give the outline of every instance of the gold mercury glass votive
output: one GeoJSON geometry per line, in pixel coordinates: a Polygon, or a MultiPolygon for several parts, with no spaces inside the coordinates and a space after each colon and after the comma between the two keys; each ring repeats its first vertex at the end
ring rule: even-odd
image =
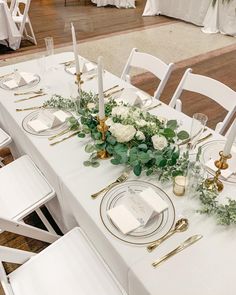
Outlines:
{"type": "Polygon", "coordinates": [[[185,193],[185,191],[187,183],[187,178],[184,176],[177,176],[174,178],[173,189],[173,193],[177,196],[183,196],[185,193]]]}

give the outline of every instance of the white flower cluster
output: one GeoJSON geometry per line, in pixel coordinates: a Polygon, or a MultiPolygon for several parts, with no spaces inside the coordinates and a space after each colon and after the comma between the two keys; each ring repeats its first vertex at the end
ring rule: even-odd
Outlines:
{"type": "MultiPolygon", "coordinates": [[[[112,118],[106,119],[106,125],[109,126],[109,130],[119,143],[123,143],[131,141],[135,136],[137,140],[144,141],[145,139],[145,135],[142,131],[138,130],[133,126],[129,124],[114,123],[112,118]]],[[[146,120],[140,118],[141,110],[138,109],[134,110],[128,107],[124,106],[117,106],[112,109],[112,117],[119,117],[124,120],[131,116],[135,121],[136,127],[155,127],[155,123],[146,121],[146,120]]],[[[168,140],[163,136],[159,135],[155,135],[151,137],[154,149],[163,150],[168,144],[168,140]]]]}

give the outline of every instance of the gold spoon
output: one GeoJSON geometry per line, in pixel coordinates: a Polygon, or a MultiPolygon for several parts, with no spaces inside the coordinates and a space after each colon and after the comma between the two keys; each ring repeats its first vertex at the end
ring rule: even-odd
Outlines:
{"type": "Polygon", "coordinates": [[[183,232],[186,231],[189,225],[188,219],[182,218],[177,221],[173,229],[166,234],[166,235],[150,244],[147,246],[147,250],[150,252],[151,252],[164,241],[174,234],[175,233],[179,232],[183,232]]]}

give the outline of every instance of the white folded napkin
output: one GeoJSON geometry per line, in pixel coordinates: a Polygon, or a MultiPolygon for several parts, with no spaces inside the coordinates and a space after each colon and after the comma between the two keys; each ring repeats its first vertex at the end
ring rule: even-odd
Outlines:
{"type": "Polygon", "coordinates": [[[114,208],[107,211],[108,216],[109,216],[114,224],[120,229],[123,234],[126,234],[136,229],[141,225],[140,223],[131,213],[124,205],[119,205],[114,208]]]}
{"type": "Polygon", "coordinates": [[[4,143],[9,137],[1,128],[0,131],[0,144],[4,143]]]}
{"type": "MultiPolygon", "coordinates": [[[[80,60],[80,65],[82,73],[86,73],[95,69],[96,67],[96,65],[90,62],[89,62],[82,60],[81,62],[80,60]]],[[[76,69],[74,65],[73,67],[68,68],[67,71],[71,73],[73,75],[77,74],[76,73],[76,69]]]]}
{"type": "Polygon", "coordinates": [[[31,127],[34,131],[39,133],[48,129],[50,128],[45,124],[45,123],[38,119],[37,119],[30,121],[26,124],[31,127]]]}
{"type": "MultiPolygon", "coordinates": [[[[209,161],[205,163],[205,167],[206,167],[215,172],[219,169],[215,166],[214,162],[216,161],[213,159],[212,159],[210,160],[209,161]]],[[[227,170],[221,170],[221,176],[225,179],[227,180],[233,173],[234,172],[229,169],[225,169],[227,170]]]]}
{"type": "Polygon", "coordinates": [[[41,110],[39,114],[37,118],[37,119],[30,121],[27,123],[34,131],[39,132],[45,131],[45,130],[56,127],[61,124],[65,122],[66,118],[67,118],[70,116],[64,112],[60,110],[53,113],[48,110],[41,110]]]}
{"type": "Polygon", "coordinates": [[[9,88],[9,89],[13,89],[18,87],[26,85],[32,82],[36,79],[36,77],[35,75],[31,73],[21,72],[15,71],[13,76],[12,79],[9,80],[4,82],[3,84],[9,88]]]}
{"type": "Polygon", "coordinates": [[[132,106],[140,106],[140,107],[144,106],[147,100],[150,99],[150,96],[141,91],[138,91],[134,89],[124,89],[124,90],[121,94],[119,98],[116,99],[119,101],[123,101],[121,102],[127,103],[132,106]]]}

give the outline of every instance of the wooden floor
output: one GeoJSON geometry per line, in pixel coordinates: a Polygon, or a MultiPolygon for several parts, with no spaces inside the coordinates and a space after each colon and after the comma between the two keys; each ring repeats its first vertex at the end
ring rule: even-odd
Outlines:
{"type": "MultiPolygon", "coordinates": [[[[38,44],[36,47],[27,41],[23,41],[20,49],[15,52],[11,50],[12,56],[13,56],[22,52],[25,53],[45,47],[44,38],[51,35],[54,39],[55,46],[63,45],[67,43],[71,42],[71,29],[70,25],[73,21],[76,31],[78,40],[86,40],[92,38],[115,33],[142,28],[152,25],[160,24],[174,21],[172,19],[165,17],[142,17],[143,12],[146,0],[136,0],[136,9],[118,9],[115,7],[98,7],[87,0],[77,1],[79,0],[67,0],[67,6],[64,7],[64,0],[31,0],[30,16],[38,44]]],[[[0,59],[4,57],[4,53],[9,53],[9,51],[2,47],[0,50],[0,59]]]]}
{"type": "MultiPolygon", "coordinates": [[[[236,81],[235,77],[236,71],[236,49],[226,53],[222,53],[219,49],[218,56],[211,57],[195,63],[193,58],[188,61],[187,65],[179,67],[173,71],[161,97],[161,100],[168,104],[185,71],[189,67],[193,69],[193,73],[201,74],[215,79],[227,85],[231,88],[236,91],[236,81]]],[[[208,117],[208,121],[207,125],[211,128],[215,128],[216,124],[222,120],[225,116],[226,112],[223,108],[202,95],[187,91],[184,91],[181,97],[183,104],[183,112],[192,117],[193,113],[200,112],[205,113],[208,117]]],[[[153,95],[153,93],[159,81],[150,74],[143,74],[134,78],[134,83],[136,86],[153,95]]]]}

